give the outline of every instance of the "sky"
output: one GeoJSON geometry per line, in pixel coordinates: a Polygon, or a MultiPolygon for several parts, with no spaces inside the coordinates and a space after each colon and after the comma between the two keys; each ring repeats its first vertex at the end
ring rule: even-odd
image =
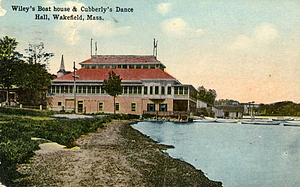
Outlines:
{"type": "Polygon", "coordinates": [[[17,39],[19,43],[17,50],[23,54],[29,43],[34,44],[44,43],[46,52],[54,52],[54,57],[49,61],[51,73],[56,73],[60,65],[61,56],[64,55],[66,70],[72,70],[73,61],[78,63],[90,58],[90,39],[98,43],[97,55],[152,55],[153,47],[153,38],[158,39],[158,59],[167,67],[166,71],[175,77],[183,84],[191,84],[196,88],[203,85],[206,89],[215,89],[217,93],[217,99],[233,99],[241,102],[270,103],[281,101],[293,101],[300,104],[300,1],[296,0],[174,0],[129,0],[125,1],[107,0],[77,0],[73,1],[55,0],[0,0],[0,37],[9,36],[17,39]],[[84,21],[60,20],[53,20],[53,14],[76,15],[83,15],[84,21]],[[96,8],[109,7],[112,11],[100,12],[82,12],[81,7],[92,7],[96,8]],[[13,11],[12,6],[34,7],[35,11],[31,8],[27,11],[13,11]],[[35,20],[35,14],[47,14],[50,20],[35,20]],[[61,8],[70,7],[70,12],[57,12],[53,11],[53,6],[61,8]],[[133,12],[116,12],[116,7],[133,8],[133,12]],[[87,15],[102,16],[103,20],[86,20],[87,15]],[[50,7],[52,11],[38,11],[38,6],[50,7]],[[73,7],[77,7],[77,12],[72,12],[73,7]]]}

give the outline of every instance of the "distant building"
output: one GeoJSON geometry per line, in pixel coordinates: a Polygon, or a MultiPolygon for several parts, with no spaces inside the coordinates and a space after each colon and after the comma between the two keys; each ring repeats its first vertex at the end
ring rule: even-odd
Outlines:
{"type": "Polygon", "coordinates": [[[244,113],[244,106],[240,105],[234,105],[230,106],[226,105],[228,106],[218,106],[218,110],[219,109],[223,110],[224,116],[224,118],[234,118],[232,119],[238,118],[242,118],[244,113]]]}
{"type": "MultiPolygon", "coordinates": [[[[169,74],[165,71],[165,65],[160,62],[155,56],[123,55],[94,55],[90,58],[80,63],[81,67],[76,73],[76,101],[74,106],[74,80],[73,73],[65,74],[52,81],[52,85],[49,89],[48,97],[52,99],[52,106],[48,106],[52,110],[58,110],[73,111],[76,106],[76,112],[83,113],[113,113],[113,97],[108,95],[102,87],[103,81],[109,77],[109,72],[113,71],[122,78],[123,94],[116,98],[116,109],[117,113],[144,114],[170,115],[187,114],[196,111],[197,99],[197,90],[191,85],[182,84],[174,77],[169,74]]],[[[59,73],[63,72],[62,64],[59,73]]]]}
{"type": "Polygon", "coordinates": [[[72,73],[70,71],[66,71],[65,68],[63,55],[62,55],[60,67],[59,71],[57,73],[57,77],[60,77],[69,73],[72,73]]]}

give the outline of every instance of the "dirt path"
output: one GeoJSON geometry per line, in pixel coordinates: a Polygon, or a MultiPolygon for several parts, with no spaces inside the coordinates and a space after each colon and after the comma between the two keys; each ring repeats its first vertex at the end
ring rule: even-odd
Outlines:
{"type": "Polygon", "coordinates": [[[166,149],[166,146],[160,145],[132,128],[129,121],[115,121],[105,125],[105,128],[97,132],[81,138],[76,141],[77,145],[81,148],[70,150],[62,149],[48,150],[42,149],[36,152],[36,156],[33,158],[32,163],[29,167],[23,166],[21,172],[29,174],[29,177],[23,181],[26,186],[68,186],[72,187],[81,186],[145,186],[188,186],[219,187],[223,185],[219,182],[210,181],[201,171],[197,170],[191,165],[179,160],[171,158],[160,150],[166,149]]]}
{"type": "Polygon", "coordinates": [[[119,127],[125,123],[117,120],[112,123],[107,124],[105,129],[101,130],[97,133],[90,134],[89,136],[78,139],[77,144],[81,149],[67,150],[41,150],[37,151],[33,161],[33,164],[30,170],[32,181],[35,181],[35,185],[42,186],[54,185],[57,186],[73,186],[71,187],[80,186],[145,186],[140,177],[141,176],[139,172],[130,166],[124,155],[120,153],[122,140],[119,133],[119,127]]]}

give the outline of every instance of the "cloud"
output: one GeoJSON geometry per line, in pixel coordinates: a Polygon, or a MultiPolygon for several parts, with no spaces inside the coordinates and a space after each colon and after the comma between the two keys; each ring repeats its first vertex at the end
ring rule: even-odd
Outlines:
{"type": "Polygon", "coordinates": [[[272,24],[265,23],[255,28],[254,32],[253,37],[257,42],[268,43],[274,40],[278,37],[278,31],[276,29],[272,24]]]}
{"type": "Polygon", "coordinates": [[[1,0],[0,1],[0,16],[4,16],[5,15],[7,11],[2,8],[1,0]]]}
{"type": "Polygon", "coordinates": [[[258,49],[264,48],[265,46],[270,44],[278,38],[279,34],[274,25],[268,23],[264,23],[254,28],[254,29],[251,35],[252,36],[242,35],[238,35],[233,43],[229,46],[229,50],[233,52],[246,50],[253,49],[253,50],[258,49]]]}
{"type": "Polygon", "coordinates": [[[205,32],[203,29],[196,29],[195,31],[195,35],[198,37],[203,35],[205,32]]]}
{"type": "Polygon", "coordinates": [[[162,22],[162,31],[166,34],[170,36],[178,37],[182,37],[186,35],[187,33],[187,28],[188,26],[186,22],[181,18],[174,18],[172,19],[166,20],[162,22]]]}
{"type": "MultiPolygon", "coordinates": [[[[59,21],[58,25],[56,26],[56,30],[62,37],[67,43],[69,45],[75,45],[79,40],[80,42],[81,37],[86,33],[92,37],[110,37],[118,35],[122,35],[126,34],[130,32],[132,28],[129,26],[118,27],[118,22],[112,21],[90,21],[84,20],[86,21],[59,21]]],[[[74,6],[78,8],[79,8],[86,5],[85,4],[71,1],[67,1],[63,3],[56,6],[63,7],[72,7],[74,6]]],[[[70,15],[73,13],[71,12],[67,13],[63,13],[66,15],[70,15]]],[[[50,0],[46,2],[49,3],[54,3],[50,0]]]]}
{"type": "Polygon", "coordinates": [[[93,35],[96,36],[106,36],[111,37],[116,35],[125,34],[130,32],[131,28],[130,26],[118,27],[117,27],[115,23],[110,21],[104,21],[99,24],[96,24],[93,28],[93,35]]]}
{"type": "Polygon", "coordinates": [[[162,4],[158,4],[156,8],[157,12],[158,12],[163,15],[165,15],[169,12],[171,5],[170,3],[160,3],[162,4]]]}
{"type": "Polygon", "coordinates": [[[205,32],[204,30],[199,28],[197,29],[196,29],[192,27],[183,19],[179,17],[178,18],[174,18],[166,20],[164,20],[161,24],[161,29],[165,35],[166,34],[168,37],[181,38],[187,37],[192,38],[196,38],[201,36],[205,34],[205,32]]]}

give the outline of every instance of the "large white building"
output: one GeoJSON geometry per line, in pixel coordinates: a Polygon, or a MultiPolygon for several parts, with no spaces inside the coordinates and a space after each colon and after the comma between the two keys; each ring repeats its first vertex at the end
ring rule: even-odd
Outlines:
{"type": "Polygon", "coordinates": [[[83,113],[113,113],[113,97],[108,95],[102,87],[103,81],[109,77],[109,72],[113,71],[122,78],[123,94],[116,98],[116,109],[118,113],[144,114],[173,115],[189,114],[195,112],[197,103],[197,90],[191,85],[181,84],[177,79],[166,72],[165,67],[155,56],[121,55],[95,55],[90,58],[80,63],[81,67],[76,73],[76,99],[74,107],[74,79],[73,72],[59,77],[52,81],[52,85],[49,91],[48,97],[52,99],[52,105],[48,107],[52,110],[60,110],[73,111],[76,107],[76,112],[83,113]]]}

